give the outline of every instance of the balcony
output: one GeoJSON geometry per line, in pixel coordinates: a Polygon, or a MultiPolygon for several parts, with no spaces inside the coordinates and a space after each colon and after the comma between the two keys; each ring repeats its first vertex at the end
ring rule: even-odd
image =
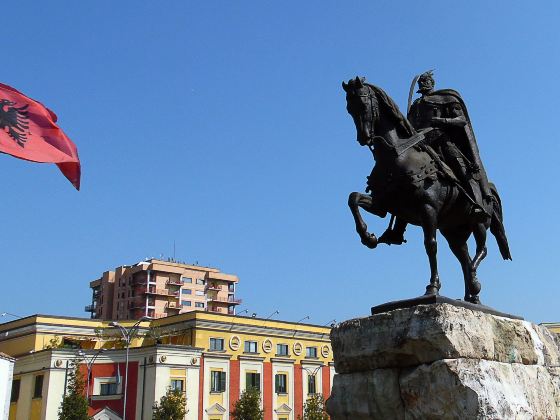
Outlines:
{"type": "Polygon", "coordinates": [[[219,313],[228,313],[226,312],[228,311],[223,308],[218,308],[220,307],[213,308],[209,306],[209,307],[206,308],[207,313],[208,312],[219,313]]]}
{"type": "Polygon", "coordinates": [[[179,286],[179,287],[183,285],[183,281],[182,283],[181,279],[170,279],[165,283],[168,285],[175,286],[179,286]]]}
{"type": "Polygon", "coordinates": [[[214,296],[215,297],[209,296],[208,295],[207,300],[210,302],[215,302],[226,303],[232,305],[237,305],[242,303],[242,299],[236,299],[232,297],[227,297],[229,298],[214,296]]]}
{"type": "MultiPolygon", "coordinates": [[[[137,301],[129,302],[128,307],[128,309],[145,309],[146,305],[146,303],[143,299],[142,301],[137,301]]],[[[148,306],[152,306],[155,304],[152,302],[148,302],[148,306]]]]}
{"type": "Polygon", "coordinates": [[[168,302],[167,306],[166,304],[166,309],[179,310],[183,309],[182,308],[182,305],[176,302],[168,302]]]}
{"type": "Polygon", "coordinates": [[[150,294],[155,295],[168,297],[179,298],[179,291],[172,292],[166,289],[162,289],[152,288],[154,289],[142,290],[142,293],[150,294]]]}
{"type": "Polygon", "coordinates": [[[84,310],[86,311],[84,312],[95,312],[96,308],[96,305],[94,304],[89,304],[91,305],[86,305],[84,310]]]}
{"type": "Polygon", "coordinates": [[[205,291],[221,291],[223,290],[221,285],[212,284],[208,284],[205,289],[205,291]]]}

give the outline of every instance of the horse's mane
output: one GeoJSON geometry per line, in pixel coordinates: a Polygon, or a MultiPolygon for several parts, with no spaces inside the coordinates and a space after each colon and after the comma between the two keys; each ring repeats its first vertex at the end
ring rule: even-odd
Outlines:
{"type": "Polygon", "coordinates": [[[404,130],[405,133],[410,136],[414,135],[416,131],[414,129],[408,120],[400,111],[396,103],[382,89],[374,85],[367,83],[363,83],[375,92],[380,104],[382,104],[394,119],[397,126],[404,130]]]}

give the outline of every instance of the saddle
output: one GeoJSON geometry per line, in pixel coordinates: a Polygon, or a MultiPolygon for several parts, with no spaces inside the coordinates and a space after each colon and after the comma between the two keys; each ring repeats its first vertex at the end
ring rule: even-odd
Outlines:
{"type": "Polygon", "coordinates": [[[388,142],[382,137],[376,137],[375,142],[385,153],[376,154],[376,164],[368,178],[366,192],[374,192],[376,196],[384,195],[404,186],[417,188],[427,179],[435,180],[440,177],[460,186],[460,182],[450,167],[442,160],[434,149],[425,141],[430,135],[433,128],[429,127],[419,131],[409,138],[395,145],[388,142]]]}

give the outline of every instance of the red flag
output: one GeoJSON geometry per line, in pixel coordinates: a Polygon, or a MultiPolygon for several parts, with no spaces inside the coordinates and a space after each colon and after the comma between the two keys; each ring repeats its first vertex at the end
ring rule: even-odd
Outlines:
{"type": "Polygon", "coordinates": [[[36,162],[42,162],[55,163],[67,179],[79,190],[81,169],[76,146],[56,124],[57,117],[54,113],[39,102],[29,97],[9,86],[0,83],[0,151],[18,158],[36,162]]]}

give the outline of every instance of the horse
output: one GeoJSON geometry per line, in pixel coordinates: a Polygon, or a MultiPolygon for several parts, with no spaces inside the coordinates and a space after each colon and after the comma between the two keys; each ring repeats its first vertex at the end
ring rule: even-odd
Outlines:
{"type": "Polygon", "coordinates": [[[368,194],[353,192],[349,195],[348,204],[353,215],[357,231],[363,244],[372,249],[376,247],[379,242],[376,236],[368,231],[359,209],[384,218],[389,213],[403,221],[421,227],[424,235],[424,243],[430,266],[430,279],[424,295],[438,295],[441,286],[437,265],[437,229],[445,237],[451,250],[460,263],[463,273],[465,289],[464,301],[479,305],[481,285],[477,277],[477,268],[487,254],[486,241],[488,228],[495,237],[503,260],[512,260],[503,223],[501,199],[495,186],[490,183],[492,197],[487,216],[483,219],[473,217],[473,201],[459,183],[441,169],[443,164],[428,149],[425,132],[417,132],[402,114],[395,103],[381,88],[365,82],[364,78],[357,77],[342,85],[346,94],[347,110],[355,122],[358,143],[362,146],[368,146],[374,155],[375,165],[368,179],[368,194]],[[470,257],[467,241],[472,233],[475,239],[476,251],[474,258],[470,257]]]}

